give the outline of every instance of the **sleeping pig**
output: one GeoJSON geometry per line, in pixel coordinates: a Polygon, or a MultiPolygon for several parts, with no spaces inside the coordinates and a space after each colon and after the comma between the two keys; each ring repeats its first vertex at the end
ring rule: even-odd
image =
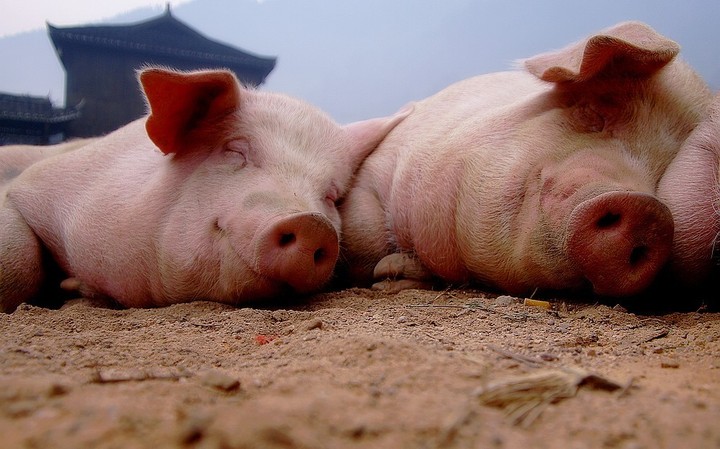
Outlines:
{"type": "Polygon", "coordinates": [[[343,196],[358,165],[404,114],[340,126],[319,110],[291,97],[244,88],[230,71],[177,72],[160,68],[147,68],[138,74],[150,109],[149,115],[87,145],[38,161],[21,172],[3,191],[0,220],[0,308],[8,312],[37,295],[45,280],[49,265],[58,267],[68,279],[63,284],[86,295],[111,298],[125,307],[159,306],[201,299],[235,304],[245,300],[265,298],[288,291],[307,293],[322,287],[330,279],[338,256],[340,220],[335,204],[343,196]]]}
{"type": "Polygon", "coordinates": [[[680,47],[642,23],[624,22],[565,48],[524,60],[524,70],[490,74],[461,81],[416,104],[411,114],[390,133],[359,169],[354,185],[341,207],[344,240],[342,257],[354,282],[360,285],[376,282],[376,288],[396,289],[425,286],[437,279],[456,284],[474,282],[513,294],[528,294],[538,290],[591,290],[599,296],[632,296],[647,288],[672,252],[674,225],[672,211],[657,197],[657,185],[681,146],[705,112],[712,97],[705,83],[684,63],[676,59],[680,47]]]}

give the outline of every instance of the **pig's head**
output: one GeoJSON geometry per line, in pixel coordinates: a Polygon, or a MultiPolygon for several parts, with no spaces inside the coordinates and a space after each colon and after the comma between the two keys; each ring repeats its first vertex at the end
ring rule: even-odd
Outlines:
{"type": "Polygon", "coordinates": [[[697,286],[705,284],[714,274],[715,290],[719,287],[717,276],[720,265],[718,261],[720,249],[720,95],[716,95],[705,119],[701,122],[682,146],[677,156],[669,166],[658,187],[658,196],[669,206],[675,221],[675,233],[671,261],[669,265],[670,274],[687,286],[697,286]]]}
{"type": "Polygon", "coordinates": [[[282,95],[244,88],[229,71],[201,71],[184,73],[148,67],[139,76],[151,111],[146,123],[147,134],[166,159],[155,185],[147,187],[164,190],[162,204],[169,204],[156,244],[164,298],[205,299],[231,303],[271,296],[287,290],[304,293],[319,289],[330,279],[338,254],[340,222],[336,204],[346,192],[354,172],[362,161],[407,113],[340,126],[319,110],[301,101],[282,95]]]}
{"type": "MultiPolygon", "coordinates": [[[[474,252],[465,259],[483,261],[474,271],[489,272],[502,288],[526,293],[536,288],[561,288],[589,286],[599,295],[620,296],[637,294],[648,286],[669,257],[673,234],[673,218],[667,207],[654,196],[659,180],[706,106],[707,87],[684,63],[673,60],[679,50],[675,43],[659,35],[645,25],[633,22],[621,24],[557,52],[540,55],[525,61],[528,71],[551,86],[538,95],[501,112],[495,123],[506,126],[503,132],[494,132],[490,143],[502,160],[503,193],[496,208],[502,212],[488,219],[486,227],[500,218],[503,226],[491,233],[498,242],[481,241],[467,244],[474,252]]],[[[483,216],[476,209],[472,216],[483,216]]]]}

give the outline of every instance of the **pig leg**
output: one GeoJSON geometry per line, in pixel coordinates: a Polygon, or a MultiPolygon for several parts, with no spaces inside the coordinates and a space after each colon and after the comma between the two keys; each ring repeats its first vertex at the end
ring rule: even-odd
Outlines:
{"type": "Polygon", "coordinates": [[[670,271],[686,285],[696,285],[709,281],[719,258],[717,253],[720,248],[720,94],[715,99],[707,118],[699,124],[683,145],[678,154],[668,168],[658,186],[658,196],[671,210],[675,223],[672,257],[670,263],[670,271]]]}
{"type": "Polygon", "coordinates": [[[0,237],[0,311],[9,313],[15,310],[20,304],[29,300],[38,293],[44,279],[44,271],[42,261],[42,245],[34,233],[21,216],[18,211],[5,204],[0,210],[0,227],[3,231],[0,237]]]}
{"type": "Polygon", "coordinates": [[[363,183],[358,182],[356,187],[350,190],[341,206],[342,226],[342,256],[341,263],[349,270],[348,275],[353,284],[367,286],[373,281],[373,269],[381,259],[394,251],[387,228],[386,214],[378,197],[372,189],[363,187],[363,183]]]}
{"type": "Polygon", "coordinates": [[[372,289],[394,292],[412,288],[431,289],[433,276],[414,256],[406,253],[397,253],[388,229],[386,214],[376,194],[372,189],[357,187],[351,190],[343,204],[343,240],[344,260],[348,263],[351,280],[360,285],[369,285],[373,280],[372,289]]]}

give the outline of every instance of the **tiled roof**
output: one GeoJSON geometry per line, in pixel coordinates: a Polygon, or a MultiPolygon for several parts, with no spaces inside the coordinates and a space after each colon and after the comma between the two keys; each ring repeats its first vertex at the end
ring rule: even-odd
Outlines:
{"type": "Polygon", "coordinates": [[[58,49],[61,43],[96,46],[133,51],[150,54],[165,56],[181,57],[230,66],[243,66],[266,70],[267,75],[274,67],[276,58],[257,56],[227,45],[211,40],[175,18],[168,10],[157,18],[129,25],[115,25],[72,27],[56,27],[48,24],[49,33],[54,44],[58,49]]]}
{"type": "Polygon", "coordinates": [[[66,122],[77,118],[80,114],[81,104],[70,108],[54,108],[49,98],[43,97],[35,97],[24,95],[16,95],[0,93],[0,119],[4,119],[33,122],[46,123],[57,123],[66,122]]]}

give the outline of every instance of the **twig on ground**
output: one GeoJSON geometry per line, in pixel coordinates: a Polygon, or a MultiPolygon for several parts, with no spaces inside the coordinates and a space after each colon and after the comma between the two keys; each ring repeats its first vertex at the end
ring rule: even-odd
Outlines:
{"type": "Polygon", "coordinates": [[[520,354],[514,353],[505,349],[492,345],[487,345],[486,347],[491,350],[500,354],[506,357],[529,365],[533,367],[539,367],[547,364],[542,360],[520,354]]]}
{"type": "Polygon", "coordinates": [[[666,337],[669,333],[669,330],[670,329],[666,328],[661,330],[655,334],[649,337],[642,341],[642,343],[647,343],[656,339],[662,338],[666,337]]]}
{"type": "Polygon", "coordinates": [[[450,291],[451,287],[447,287],[442,291],[434,298],[431,300],[429,304],[431,304],[437,300],[442,296],[446,294],[450,291]]]}

